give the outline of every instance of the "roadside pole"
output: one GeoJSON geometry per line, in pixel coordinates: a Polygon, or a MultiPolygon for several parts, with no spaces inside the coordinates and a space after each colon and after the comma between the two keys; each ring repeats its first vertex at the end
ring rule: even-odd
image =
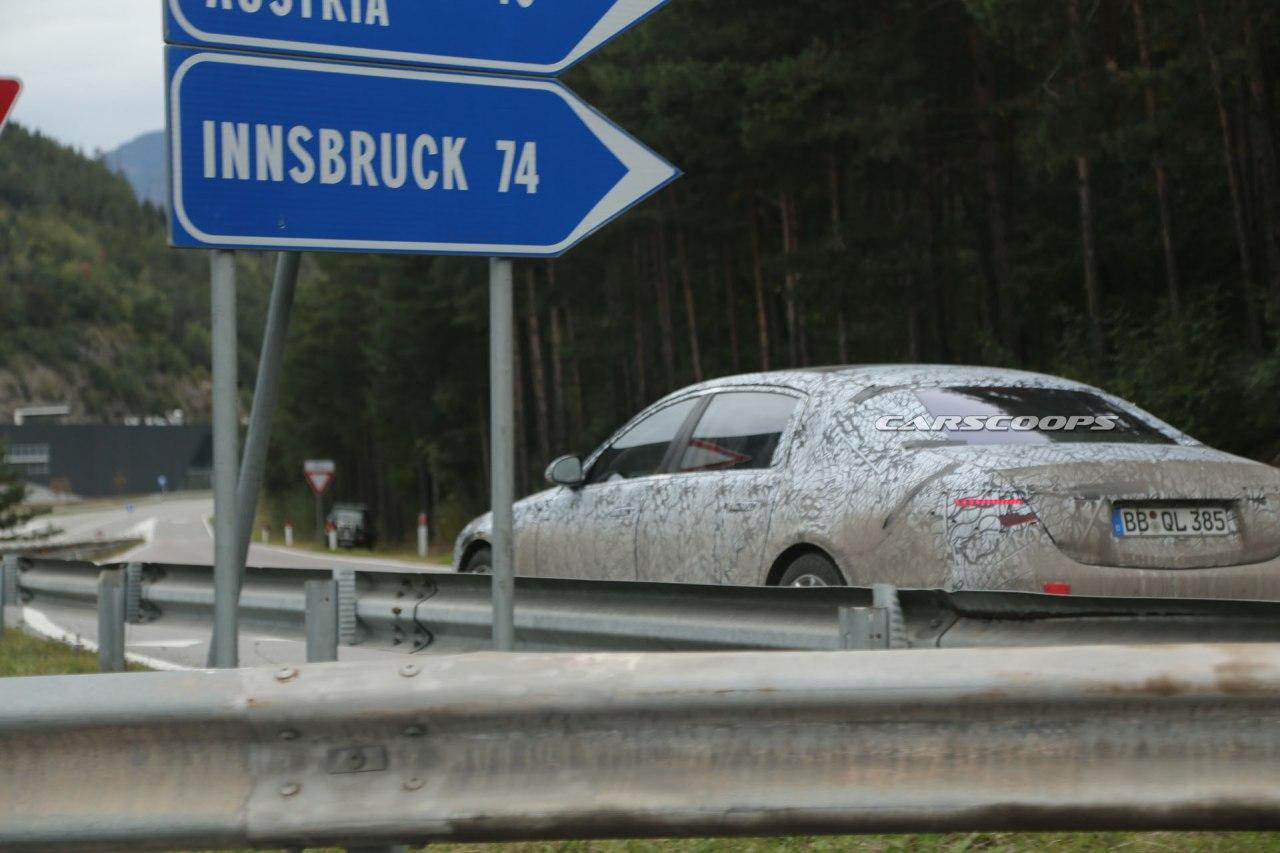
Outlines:
{"type": "Polygon", "coordinates": [[[514,647],[514,552],[513,519],[515,450],[514,443],[513,261],[494,257],[490,262],[490,303],[491,445],[492,554],[493,639],[496,651],[512,651],[514,647]]]}
{"type": "Polygon", "coordinates": [[[214,555],[214,634],[212,652],[213,666],[220,668],[235,668],[238,664],[238,579],[236,528],[236,494],[238,443],[236,284],[235,252],[215,250],[211,253],[213,406],[214,555]]]}
{"type": "MultiPolygon", "coordinates": [[[[244,579],[253,526],[264,473],[274,413],[277,407],[284,354],[301,258],[299,253],[281,252],[278,259],[260,358],[252,411],[238,480],[236,503],[236,564],[235,595],[237,606],[244,579]]],[[[210,665],[217,645],[219,627],[215,625],[213,642],[210,649],[210,665]]]]}
{"type": "Polygon", "coordinates": [[[278,259],[261,354],[253,404],[240,473],[237,498],[238,518],[237,523],[238,561],[237,594],[243,584],[246,561],[263,480],[274,414],[277,408],[284,356],[302,254],[294,252],[280,252],[278,259]]]}
{"type": "Polygon", "coordinates": [[[316,535],[319,537],[321,544],[325,544],[327,537],[327,530],[324,521],[323,504],[322,506],[323,497],[318,491],[315,495],[315,515],[316,535]]]}

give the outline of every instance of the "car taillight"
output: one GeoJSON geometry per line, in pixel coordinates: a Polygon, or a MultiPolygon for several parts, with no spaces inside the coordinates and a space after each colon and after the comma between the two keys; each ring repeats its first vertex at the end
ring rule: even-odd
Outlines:
{"type": "Polygon", "coordinates": [[[1072,591],[1071,584],[1064,582],[1051,582],[1044,583],[1043,589],[1046,594],[1063,596],[1070,595],[1072,591]]]}
{"type": "Polygon", "coordinates": [[[1026,500],[1022,498],[984,498],[973,497],[969,498],[957,498],[954,502],[957,507],[991,507],[1022,506],[1026,506],[1026,500]]]}
{"type": "Polygon", "coordinates": [[[1017,511],[1019,508],[1027,508],[1027,502],[1024,498],[1012,497],[968,497],[954,499],[955,506],[965,508],[991,508],[1013,510],[999,515],[1000,526],[1006,529],[1028,524],[1038,523],[1038,517],[1031,511],[1017,511]]]}

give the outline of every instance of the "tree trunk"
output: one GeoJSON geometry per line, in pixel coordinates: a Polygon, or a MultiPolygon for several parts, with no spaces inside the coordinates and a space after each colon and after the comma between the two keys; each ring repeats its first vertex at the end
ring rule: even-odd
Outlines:
{"type": "MultiPolygon", "coordinates": [[[[1155,180],[1160,219],[1162,244],[1170,309],[1174,317],[1181,316],[1181,288],[1173,234],[1171,207],[1169,199],[1169,181],[1161,141],[1152,156],[1152,167],[1155,180]]],[[[1157,101],[1155,88],[1152,82],[1153,69],[1144,6],[1146,0],[1132,0],[1132,10],[1141,66],[1146,77],[1144,84],[1144,99],[1147,121],[1154,125],[1157,119],[1157,101]]]]}
{"type": "Polygon", "coordinates": [[[915,297],[916,291],[914,277],[911,273],[904,277],[903,282],[908,304],[907,317],[907,362],[918,363],[922,361],[920,343],[920,301],[915,297]]]}
{"type": "Polygon", "coordinates": [[[982,242],[988,260],[991,283],[982,307],[994,338],[1004,350],[1023,356],[1012,317],[1014,287],[1008,227],[1008,198],[1001,172],[1003,148],[999,124],[996,114],[992,80],[994,72],[978,31],[974,29],[969,34],[970,52],[974,62],[974,96],[980,140],[982,183],[986,204],[987,222],[982,242]]]}
{"type": "Polygon", "coordinates": [[[797,276],[790,267],[793,261],[791,255],[796,242],[794,214],[794,202],[790,194],[786,190],[779,192],[779,203],[782,233],[782,243],[786,270],[784,278],[784,303],[785,319],[788,341],[788,353],[790,366],[795,367],[800,363],[800,356],[797,299],[797,276]]]}
{"type": "MultiPolygon", "coordinates": [[[[833,252],[843,255],[846,249],[842,226],[841,203],[841,179],[838,157],[833,152],[828,159],[828,177],[829,211],[833,252]]],[[[848,284],[844,281],[837,281],[834,294],[836,305],[835,315],[838,363],[844,364],[848,362],[848,344],[845,309],[845,300],[848,284]]]]}
{"type": "Polygon", "coordinates": [[[562,327],[557,280],[557,271],[555,261],[548,261],[546,266],[549,292],[551,300],[550,317],[550,345],[552,372],[552,437],[557,452],[566,446],[566,397],[562,327]]]}
{"type": "Polygon", "coordinates": [[[513,378],[514,396],[513,409],[515,452],[515,486],[519,494],[525,493],[525,484],[528,465],[528,435],[525,400],[524,361],[518,321],[514,324],[513,357],[513,378]]]}
{"type": "Polygon", "coordinates": [[[1084,285],[1089,322],[1090,343],[1095,357],[1100,358],[1105,354],[1105,337],[1103,329],[1100,287],[1096,245],[1090,159],[1085,155],[1078,155],[1077,167],[1084,273],[1084,285]]]}
{"type": "Polygon", "coordinates": [[[946,191],[945,176],[939,163],[931,157],[927,160],[929,172],[923,189],[927,206],[927,233],[928,247],[926,276],[927,280],[919,290],[924,296],[924,310],[928,311],[928,329],[931,339],[927,352],[927,357],[940,363],[948,363],[951,359],[947,336],[948,322],[948,291],[939,284],[946,279],[943,272],[944,261],[942,247],[943,233],[945,228],[942,197],[946,191]]]}
{"type": "Polygon", "coordinates": [[[566,310],[564,314],[564,324],[568,354],[569,387],[570,393],[569,409],[572,420],[573,442],[583,441],[585,437],[585,418],[583,400],[583,391],[580,367],[580,357],[577,347],[573,312],[566,310]]]}
{"type": "Polygon", "coordinates": [[[529,309],[527,320],[529,342],[532,384],[535,408],[535,419],[540,463],[544,464],[550,461],[550,441],[548,396],[536,290],[536,273],[531,265],[527,271],[527,286],[529,302],[529,309]]]}
{"type": "Polygon", "coordinates": [[[476,403],[479,425],[480,453],[484,486],[486,490],[484,494],[490,498],[489,502],[491,503],[491,494],[490,490],[492,481],[491,462],[491,439],[489,425],[489,403],[487,399],[479,398],[476,403]]]}
{"type": "Polygon", "coordinates": [[[552,433],[555,451],[559,452],[566,447],[566,396],[563,348],[564,344],[561,319],[561,309],[553,304],[550,311],[550,341],[552,365],[552,433]]]}
{"type": "MultiPolygon", "coordinates": [[[[1102,318],[1102,303],[1096,244],[1095,219],[1092,180],[1092,166],[1088,155],[1082,150],[1076,157],[1084,274],[1084,286],[1088,316],[1090,343],[1093,356],[1100,361],[1105,354],[1105,337],[1102,318]]],[[[1089,66],[1079,0],[1068,0],[1068,9],[1073,39],[1080,67],[1079,72],[1083,77],[1087,77],[1089,66]]],[[[1087,131],[1081,121],[1079,146],[1084,149],[1087,131]]],[[[1081,85],[1081,97],[1087,96],[1088,86],[1081,85]]]]}
{"type": "Polygon", "coordinates": [[[753,263],[755,297],[761,370],[766,372],[771,369],[769,324],[766,300],[762,256],[759,236],[758,205],[753,200],[751,210],[751,240],[753,263]]]}
{"type": "Polygon", "coordinates": [[[740,346],[737,319],[738,313],[732,256],[729,248],[722,248],[726,306],[730,351],[730,361],[732,372],[736,374],[741,372],[740,346]]]}
{"type": "Polygon", "coordinates": [[[665,376],[665,391],[675,390],[676,384],[674,342],[674,330],[664,226],[660,223],[654,239],[656,272],[657,300],[660,340],[660,348],[665,376]]]}
{"type": "Polygon", "coordinates": [[[1236,145],[1232,123],[1226,100],[1223,74],[1220,59],[1214,47],[1209,24],[1202,0],[1197,0],[1196,5],[1201,37],[1207,57],[1219,120],[1228,185],[1232,206],[1234,231],[1241,268],[1240,291],[1245,310],[1250,343],[1256,352],[1263,348],[1263,321],[1259,314],[1256,296],[1257,280],[1249,237],[1247,215],[1241,188],[1241,177],[1235,153],[1236,145]]]}
{"type": "Polygon", "coordinates": [[[683,297],[688,327],[693,378],[695,382],[702,382],[704,378],[702,366],[696,311],[696,307],[684,231],[679,229],[676,234],[678,263],[680,267],[683,297]]]}
{"type": "Polygon", "coordinates": [[[1258,197],[1272,299],[1280,306],[1280,176],[1270,115],[1270,100],[1266,77],[1265,61],[1256,31],[1253,3],[1246,3],[1244,30],[1252,124],[1254,140],[1253,144],[1260,187],[1258,197]]]}

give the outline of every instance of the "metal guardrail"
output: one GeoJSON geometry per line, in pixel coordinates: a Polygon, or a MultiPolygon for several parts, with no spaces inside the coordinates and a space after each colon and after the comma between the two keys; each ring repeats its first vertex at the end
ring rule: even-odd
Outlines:
{"type": "Polygon", "coordinates": [[[132,537],[124,539],[103,540],[99,539],[71,542],[52,543],[37,541],[10,541],[0,543],[0,557],[9,556],[24,556],[47,559],[76,560],[92,560],[132,548],[145,542],[140,538],[132,537]]]}
{"type": "MultiPolygon", "coordinates": [[[[518,578],[517,649],[524,651],[834,650],[844,648],[951,648],[1132,643],[1229,642],[1280,642],[1280,602],[1203,601],[1176,599],[1096,599],[996,592],[879,589],[845,588],[792,589],[559,580],[518,578]]],[[[469,652],[491,648],[491,596],[488,576],[253,569],[243,588],[241,622],[300,639],[306,635],[306,582],[338,578],[339,636],[344,644],[417,655],[469,652]]],[[[126,569],[125,601],[130,622],[209,623],[212,612],[212,574],[208,567],[131,564],[126,569]]],[[[91,608],[97,606],[99,565],[24,558],[17,561],[18,584],[24,603],[91,608]]]]}
{"type": "Polygon", "coordinates": [[[813,653],[721,653],[666,655],[483,655],[262,670],[83,676],[7,680],[0,699],[0,847],[7,851],[308,846],[570,838],[866,832],[1092,829],[1280,829],[1280,645],[1225,645],[813,653]]]}

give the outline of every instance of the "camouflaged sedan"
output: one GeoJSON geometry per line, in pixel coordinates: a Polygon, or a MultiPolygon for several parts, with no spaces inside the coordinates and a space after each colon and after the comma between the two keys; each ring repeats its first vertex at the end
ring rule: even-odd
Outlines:
{"type": "MultiPolygon", "coordinates": [[[[715,380],[677,392],[642,412],[586,460],[564,456],[547,470],[554,487],[516,505],[517,572],[531,576],[748,585],[829,585],[886,583],[919,588],[1010,590],[1089,595],[1280,599],[1280,470],[1207,447],[1130,403],[1093,387],[1043,375],[983,368],[886,366],[786,371],[715,380]]],[[[485,515],[463,530],[455,548],[456,570],[488,571],[490,518],[485,515]]]]}

